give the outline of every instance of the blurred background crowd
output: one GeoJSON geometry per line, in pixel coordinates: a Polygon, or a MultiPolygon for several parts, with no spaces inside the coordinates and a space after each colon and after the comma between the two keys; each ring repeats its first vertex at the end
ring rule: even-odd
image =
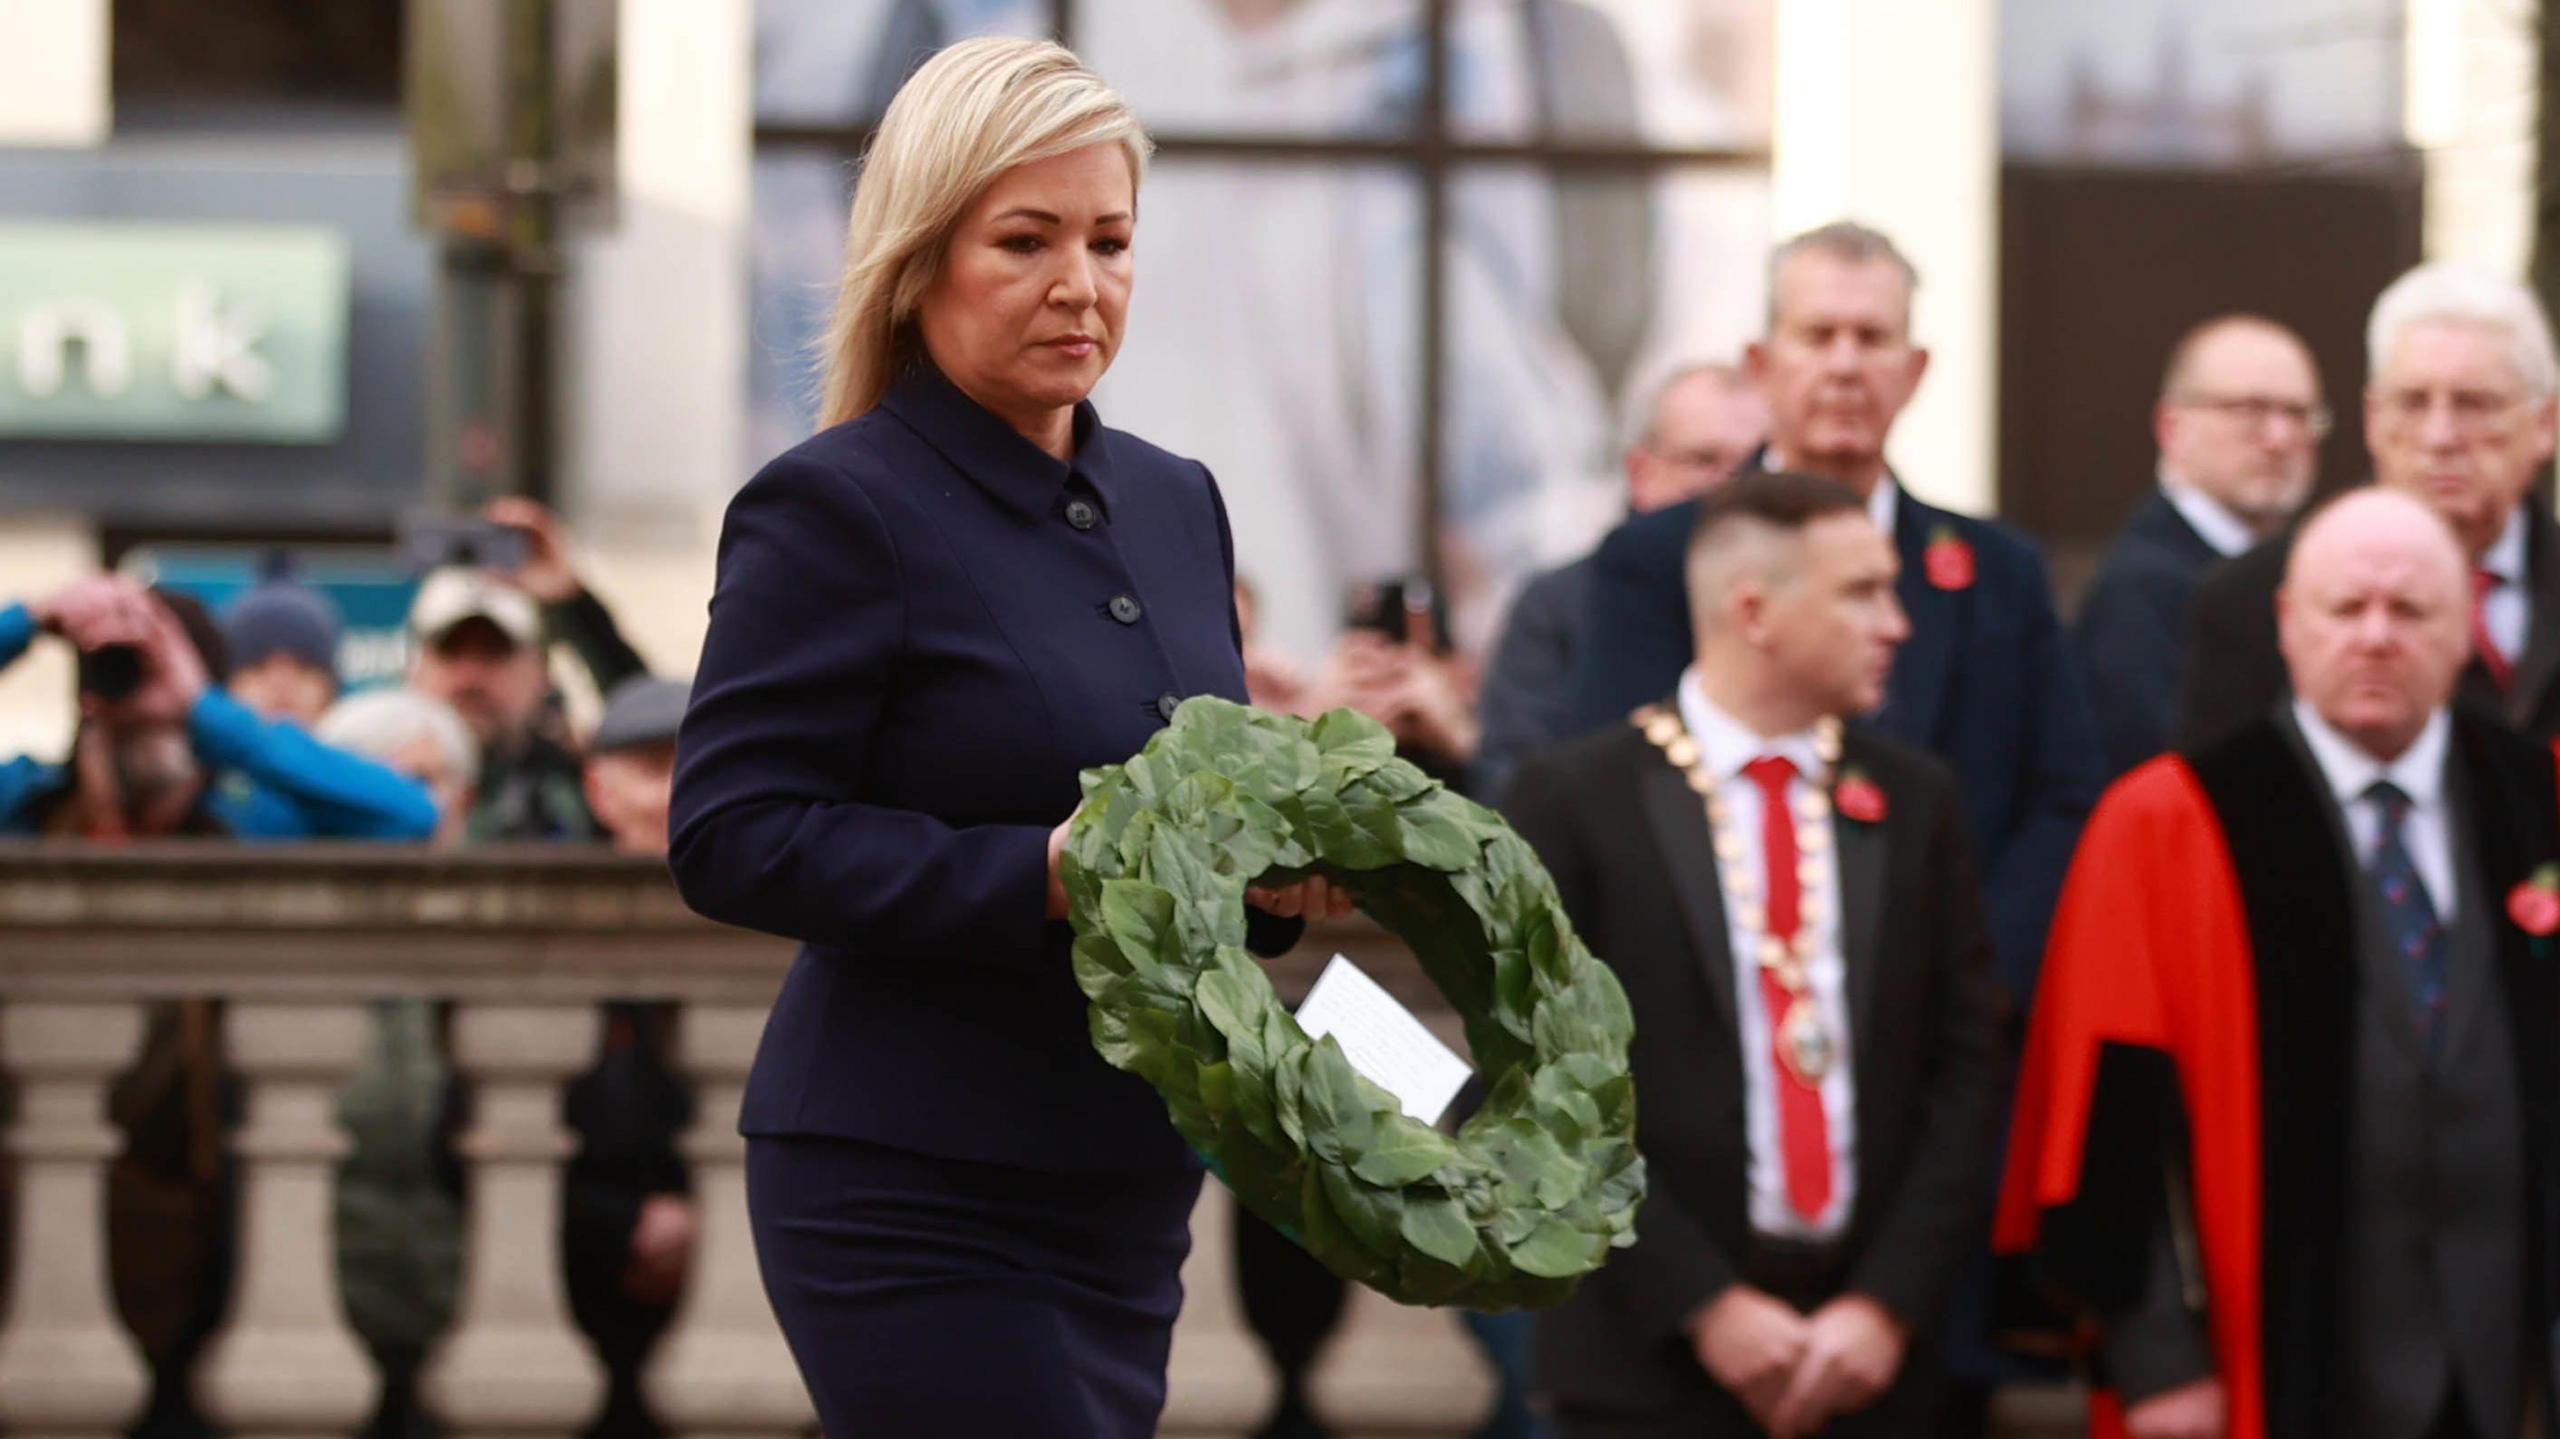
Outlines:
{"type": "MultiPolygon", "coordinates": [[[[0,832],[62,842],[359,840],[458,849],[530,842],[663,855],[674,739],[703,625],[721,505],[759,461],[804,436],[855,160],[888,97],[922,54],[973,33],[1055,34],[1125,91],[1156,133],[1130,342],[1096,399],[1107,421],[1211,465],[1233,514],[1248,673],[1257,703],[1306,715],[1345,705],[1384,722],[1415,763],[1491,804],[1523,757],[1580,727],[1597,542],[1618,523],[1712,488],[1788,427],[1800,374],[1750,348],[1780,334],[1772,243],[1848,214],[1884,230],[1922,276],[1889,341],[1930,347],[1911,409],[1886,415],[1894,484],[1939,506],[2003,519],[2041,548],[2096,728],[2087,774],[2117,773],[2171,741],[2193,596],[2205,569],[2275,533],[2314,491],[2427,470],[2425,447],[2493,442],[2491,419],[2381,384],[2367,360],[2367,310],[2391,280],[2427,260],[2512,279],[2547,313],[2555,271],[2542,7],[2474,0],[1258,0],[29,0],[0,6],[0,605],[0,832]]],[[[697,1225],[674,1139],[691,1115],[658,1007],[614,1005],[597,1065],[567,1095],[578,1142],[562,1229],[573,1308],[615,1379],[600,1434],[652,1433],[635,1375],[684,1283],[697,1225]]],[[[343,1299],[388,1382],[376,1433],[425,1432],[408,1384],[455,1303],[462,1195],[436,1005],[395,1000],[342,1107],[354,1143],[337,1199],[343,1299]]],[[[234,1202],[217,1136],[235,1100],[195,1003],[163,1012],[115,1107],[135,1142],[116,1172],[115,1223],[192,1242],[117,1245],[119,1301],[163,1377],[183,1370],[220,1315],[234,1202]]],[[[1285,1375],[1269,1434],[1321,1433],[1297,1385],[1341,1300],[1283,1241],[1238,1235],[1249,1316],[1285,1375]]],[[[2517,657],[2550,579],[2517,554],[2486,622],[2517,657]]],[[[1491,1322],[1480,1337],[1510,1382],[1489,1433],[1531,1434],[1522,1333],[1491,1322]]],[[[2548,493],[2548,446],[2491,468],[2491,513],[2548,493]]],[[[162,1382],[144,1432],[193,1432],[184,1383],[162,1382]]],[[[2502,380],[2549,402],[2549,375],[2502,380]]]]}

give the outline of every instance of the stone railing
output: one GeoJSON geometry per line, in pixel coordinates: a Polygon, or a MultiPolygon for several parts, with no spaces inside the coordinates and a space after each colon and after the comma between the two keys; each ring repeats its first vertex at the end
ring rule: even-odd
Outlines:
{"type": "MultiPolygon", "coordinates": [[[[791,946],[707,923],[684,910],[660,866],[573,852],[523,851],[440,858],[391,849],[83,848],[0,846],[0,1066],[19,1097],[6,1140],[17,1170],[13,1271],[0,1341],[0,1431],[65,1438],[118,1435],[144,1407],[149,1376],[109,1297],[104,1184],[123,1139],[107,1119],[108,1088],[137,1058],[149,1005],[179,999],[219,999],[222,1049],[244,1092],[243,1120],[228,1137],[241,1179],[236,1274],[225,1319],[192,1376],[199,1409],[219,1428],[243,1435],[350,1435],[372,1413],[379,1383],[339,1304],[332,1225],[334,1172],[348,1144],[336,1121],[336,1093],[369,1044],[374,1000],[408,995],[452,1002],[449,1063],[470,1092],[472,1124],[456,1143],[468,1176],[467,1264],[459,1312],[422,1376],[423,1404],[454,1437],[576,1434],[602,1403],[603,1373],[568,1315],[559,1249],[563,1082],[594,1062],[600,999],[670,1000],[682,1006],[677,1060],[697,1092],[698,1123],[685,1140],[702,1226],[691,1282],[644,1383],[656,1416],[675,1435],[803,1434],[815,1422],[756,1277],[735,1122],[745,1074],[791,946]]],[[[1476,1424],[1493,1392],[1485,1365],[1448,1314],[1404,1309],[1358,1289],[1313,1382],[1315,1408],[1345,1434],[1456,1435],[1476,1424]]],[[[1225,1193],[1212,1182],[1202,1197],[1163,1433],[1240,1435],[1267,1412],[1274,1383],[1232,1293],[1225,1193]]],[[[1355,923],[1328,929],[1274,972],[1284,991],[1304,985],[1325,953],[1348,950],[1427,1016],[1437,999],[1389,936],[1355,923]]]]}

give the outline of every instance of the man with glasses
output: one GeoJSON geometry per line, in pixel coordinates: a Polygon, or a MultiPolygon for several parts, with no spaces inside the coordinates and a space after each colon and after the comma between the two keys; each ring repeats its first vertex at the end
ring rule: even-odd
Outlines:
{"type": "Polygon", "coordinates": [[[2177,712],[2178,685],[2186,660],[2190,602],[2207,571],[2275,534],[2307,498],[2313,483],[2317,448],[2331,424],[2313,357],[2296,333],[2265,317],[2234,313],[2205,321],[2188,332],[2173,349],[2152,419],[2159,450],[2159,484],[2110,547],[2081,606],[2073,632],[2112,774],[2121,773],[2167,748],[2177,712]]]}
{"type": "MultiPolygon", "coordinates": [[[[2546,505],[2528,499],[2553,458],[2560,369],[2549,321],[2523,285],[2457,265],[2432,263],[2405,274],[2380,295],[2368,324],[2370,380],[2364,399],[2365,434],[2378,485],[2412,494],[2442,515],[2462,545],[2471,568],[2470,658],[2457,698],[2538,739],[2560,734],[2560,534],[2546,505]]],[[[2192,611],[2192,644],[2177,739],[2182,750],[2208,745],[2263,717],[2286,691],[2272,603],[2290,548],[2290,536],[2268,541],[2215,571],[2198,589],[2192,611]]]]}

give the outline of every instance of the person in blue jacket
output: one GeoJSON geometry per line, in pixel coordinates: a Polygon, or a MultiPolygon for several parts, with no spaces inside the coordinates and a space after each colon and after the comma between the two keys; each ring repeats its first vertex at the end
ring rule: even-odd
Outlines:
{"type": "MultiPolygon", "coordinates": [[[[743,1101],[749,1208],[767,1290],[827,1434],[1132,1439],[1154,1433],[1200,1168],[1150,1087],[1098,1058],[1072,971],[1057,860],[1083,769],[1127,760],[1194,694],[1244,699],[1229,523],[1208,470],[1101,424],[1086,398],[1122,343],[1145,134],[1123,100],[1065,50],[1046,42],[982,38],[943,49],[900,90],[870,147],[854,199],[818,434],[770,462],[733,500],[725,520],[707,637],[678,744],[669,862],[685,900],[708,917],[803,941],[766,1027],[743,1101]]],[[[1346,909],[1341,892],[1313,879],[1255,899],[1279,917],[1346,909]]],[[[1264,922],[1255,947],[1268,954],[1295,936],[1264,922]]]]}
{"type": "Polygon", "coordinates": [[[0,764],[0,835],[117,839],[191,834],[253,840],[324,839],[424,840],[436,827],[437,811],[426,788],[373,761],[323,744],[289,722],[262,720],[222,690],[222,641],[209,616],[185,596],[160,594],[120,576],[86,578],[41,601],[0,609],[0,668],[17,661],[41,633],[61,636],[81,651],[81,721],[69,762],[58,765],[23,756],[0,764]]]}

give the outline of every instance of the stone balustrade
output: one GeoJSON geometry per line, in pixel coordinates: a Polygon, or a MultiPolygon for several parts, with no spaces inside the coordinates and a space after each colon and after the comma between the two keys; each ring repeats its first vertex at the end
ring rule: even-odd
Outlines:
{"type": "MultiPolygon", "coordinates": [[[[659,865],[554,849],[439,856],[386,848],[0,847],[0,1069],[18,1097],[6,1135],[17,1184],[5,1326],[0,1328],[0,1432],[74,1439],[117,1435],[143,1410],[150,1379],[109,1295],[104,1175],[123,1140],[107,1117],[108,1090],[138,1057],[149,1006],[183,998],[220,1000],[220,1040],[245,1102],[228,1139],[240,1176],[236,1276],[223,1324],[192,1375],[199,1409],[226,1431],[245,1436],[351,1435],[373,1411],[380,1381],[343,1315],[334,1268],[331,1192],[346,1139],[335,1118],[336,1093],[366,1051],[375,999],[423,996],[452,1004],[448,1061],[469,1091],[472,1124],[456,1141],[468,1178],[467,1265],[458,1316],[431,1356],[420,1385],[426,1407],[456,1439],[576,1435],[602,1403],[603,1373],[569,1317],[559,1249],[560,1184],[571,1138],[561,1119],[561,1086],[595,1059],[601,999],[652,999],[679,1004],[679,1064],[697,1093],[698,1124],[684,1140],[702,1222],[691,1284],[645,1378],[652,1409],[673,1435],[737,1438],[810,1432],[813,1419],[755,1273],[735,1121],[747,1067],[792,946],[704,922],[684,909],[659,865]]],[[[1449,1314],[1399,1307],[1359,1290],[1315,1378],[1316,1409],[1346,1436],[1464,1434],[1491,1401],[1490,1375],[1449,1314]]],[[[1200,1203],[1164,1434],[1208,1436],[1246,1433],[1271,1403],[1274,1383],[1232,1292],[1225,1191],[1210,1183],[1200,1203]]],[[[1354,922],[1327,928],[1274,972],[1283,992],[1303,986],[1327,953],[1348,951],[1446,1031],[1455,1028],[1392,937],[1354,922]]]]}

